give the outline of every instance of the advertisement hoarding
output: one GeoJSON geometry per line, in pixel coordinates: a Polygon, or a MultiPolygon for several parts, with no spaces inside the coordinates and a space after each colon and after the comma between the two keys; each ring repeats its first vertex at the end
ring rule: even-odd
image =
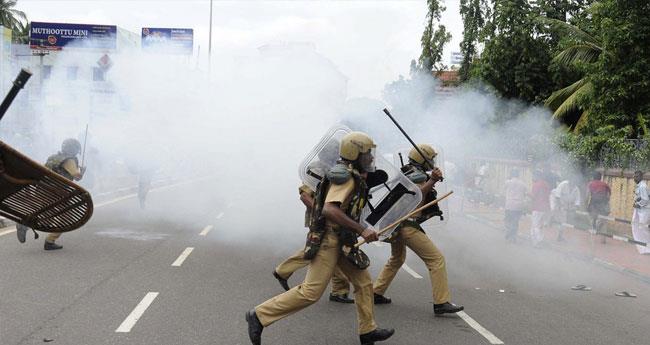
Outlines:
{"type": "Polygon", "coordinates": [[[191,55],[193,52],[193,29],[177,28],[142,28],[141,44],[144,51],[177,54],[191,55]]]}
{"type": "Polygon", "coordinates": [[[116,41],[117,27],[112,25],[76,24],[59,23],[31,22],[30,39],[30,45],[32,49],[59,50],[66,46],[70,45],[81,48],[116,49],[116,41]]]}

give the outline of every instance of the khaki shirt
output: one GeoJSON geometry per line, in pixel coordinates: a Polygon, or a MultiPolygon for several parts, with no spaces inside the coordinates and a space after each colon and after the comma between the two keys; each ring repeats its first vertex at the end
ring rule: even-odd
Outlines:
{"type": "Polygon", "coordinates": [[[73,178],[78,179],[81,177],[81,173],[79,168],[73,159],[66,159],[62,165],[62,168],[72,176],[73,178]]]}
{"type": "MultiPolygon", "coordinates": [[[[340,185],[332,184],[330,186],[325,199],[325,203],[333,202],[334,203],[340,203],[340,208],[346,213],[350,204],[355,185],[355,181],[351,177],[348,181],[340,185]]],[[[339,225],[327,219],[326,224],[326,228],[329,228],[335,230],[339,228],[339,225]]]]}

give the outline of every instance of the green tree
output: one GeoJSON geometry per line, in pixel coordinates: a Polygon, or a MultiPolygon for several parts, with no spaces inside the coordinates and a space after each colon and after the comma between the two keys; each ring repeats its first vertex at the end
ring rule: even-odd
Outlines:
{"type": "Polygon", "coordinates": [[[639,138],[650,134],[646,132],[646,124],[650,117],[650,43],[650,1],[616,0],[602,0],[594,5],[593,20],[601,38],[604,53],[599,55],[597,60],[589,70],[589,77],[593,85],[590,114],[592,129],[604,125],[612,125],[617,128],[631,127],[630,137],[639,138]]]}
{"type": "Polygon", "coordinates": [[[15,30],[19,30],[24,24],[27,20],[25,13],[14,8],[18,0],[0,0],[0,24],[10,29],[15,30]]]}
{"type": "MultiPolygon", "coordinates": [[[[581,78],[567,86],[552,93],[545,101],[545,105],[554,111],[553,118],[569,126],[570,129],[578,131],[584,127],[588,121],[589,109],[588,104],[584,101],[590,98],[593,92],[593,85],[588,76],[583,74],[581,78]]],[[[582,65],[592,64],[597,61],[603,51],[602,44],[598,38],[582,30],[575,26],[556,19],[546,18],[546,22],[564,32],[568,40],[565,48],[554,57],[553,62],[566,68],[578,68],[582,65]]]]}
{"type": "Polygon", "coordinates": [[[13,42],[21,44],[29,44],[29,38],[31,26],[32,25],[28,22],[24,23],[26,24],[20,23],[18,28],[13,30],[12,33],[12,38],[13,42]]]}
{"type": "Polygon", "coordinates": [[[463,57],[459,71],[459,76],[461,83],[471,79],[473,62],[478,54],[477,44],[481,41],[483,32],[486,22],[486,16],[488,16],[490,10],[488,0],[461,0],[460,5],[460,13],[463,20],[464,27],[463,32],[463,39],[460,44],[461,53],[463,57]]]}
{"type": "Polygon", "coordinates": [[[447,67],[441,63],[444,45],[451,40],[451,34],[447,32],[446,27],[440,24],[441,14],[446,8],[440,4],[438,0],[427,0],[428,12],[426,18],[425,29],[421,38],[421,43],[422,51],[419,60],[419,64],[420,68],[428,72],[444,70],[447,67]]]}
{"type": "Polygon", "coordinates": [[[553,87],[553,82],[548,73],[551,57],[548,38],[540,35],[541,31],[538,19],[538,14],[527,0],[495,0],[493,5],[491,22],[488,26],[493,32],[488,36],[480,63],[480,78],[488,83],[502,96],[509,99],[519,99],[529,103],[540,103],[549,96],[553,87]]]}

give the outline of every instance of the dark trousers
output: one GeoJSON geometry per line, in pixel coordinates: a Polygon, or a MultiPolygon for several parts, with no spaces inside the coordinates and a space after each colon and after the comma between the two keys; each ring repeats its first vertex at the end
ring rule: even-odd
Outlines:
{"type": "Polygon", "coordinates": [[[506,231],[506,236],[505,234],[506,239],[514,240],[516,239],[519,226],[519,222],[521,217],[523,213],[521,210],[505,210],[505,214],[504,223],[506,231]]]}

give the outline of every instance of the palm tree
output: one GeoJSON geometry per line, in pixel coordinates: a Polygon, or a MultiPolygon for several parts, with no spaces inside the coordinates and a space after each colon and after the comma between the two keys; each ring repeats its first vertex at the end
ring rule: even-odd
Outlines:
{"type": "Polygon", "coordinates": [[[15,30],[20,30],[20,28],[24,26],[23,23],[27,21],[25,13],[21,11],[17,10],[13,8],[16,4],[18,0],[0,0],[0,24],[10,29],[15,30]]]}
{"type": "Polygon", "coordinates": [[[19,22],[18,27],[14,30],[12,32],[13,43],[25,44],[29,44],[29,39],[31,24],[28,22],[24,23],[24,24],[19,22]]]}
{"type": "MultiPolygon", "coordinates": [[[[579,104],[579,100],[593,92],[593,85],[585,76],[572,84],[551,94],[545,102],[545,105],[554,111],[553,118],[564,123],[570,123],[570,127],[575,131],[579,131],[586,123],[589,115],[589,110],[585,108],[581,108],[579,104]],[[569,119],[577,114],[577,118],[574,122],[569,119]]],[[[572,66],[577,63],[594,63],[603,52],[602,43],[595,37],[573,25],[567,23],[557,19],[545,18],[543,21],[565,32],[574,39],[574,43],[559,53],[554,57],[553,61],[561,65],[568,66],[572,66]]]]}

